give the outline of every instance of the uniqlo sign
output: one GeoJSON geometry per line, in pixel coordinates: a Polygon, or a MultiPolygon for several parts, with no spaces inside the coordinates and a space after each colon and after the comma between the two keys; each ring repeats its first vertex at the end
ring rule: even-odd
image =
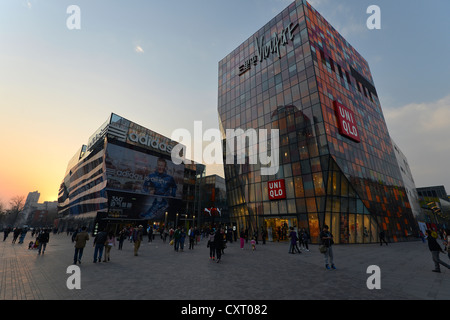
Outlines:
{"type": "Polygon", "coordinates": [[[349,109],[340,103],[334,100],[334,106],[336,115],[338,119],[338,123],[339,133],[344,136],[354,141],[359,143],[360,139],[358,131],[356,124],[356,119],[353,112],[349,109]]]}
{"type": "Polygon", "coordinates": [[[286,199],[285,183],[285,180],[283,179],[278,179],[280,180],[273,181],[269,181],[268,184],[269,199],[272,200],[286,199]]]}

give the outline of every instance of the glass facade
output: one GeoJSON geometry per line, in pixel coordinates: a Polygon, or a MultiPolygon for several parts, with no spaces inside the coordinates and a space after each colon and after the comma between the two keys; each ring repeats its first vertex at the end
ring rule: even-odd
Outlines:
{"type": "Polygon", "coordinates": [[[218,109],[221,129],[224,136],[227,129],[279,129],[279,171],[274,175],[261,175],[261,165],[250,163],[248,155],[245,164],[224,164],[227,189],[227,196],[230,215],[239,228],[267,229],[270,240],[284,239],[289,227],[307,228],[313,242],[317,243],[320,229],[324,224],[329,225],[337,243],[369,243],[378,241],[378,233],[383,229],[392,241],[403,241],[417,234],[417,224],[413,216],[368,64],[359,54],[320,14],[305,1],[296,1],[289,6],[222,60],[219,64],[219,82],[218,109]],[[284,180],[284,199],[273,200],[270,195],[269,181],[284,180]]]}

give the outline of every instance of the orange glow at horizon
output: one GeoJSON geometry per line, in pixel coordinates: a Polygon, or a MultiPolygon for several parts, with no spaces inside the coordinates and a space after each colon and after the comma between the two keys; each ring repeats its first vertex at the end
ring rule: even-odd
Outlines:
{"type": "MultiPolygon", "coordinates": [[[[45,124],[41,130],[38,123],[42,123],[42,119],[35,117],[24,117],[24,119],[18,123],[7,123],[0,128],[0,136],[9,138],[2,139],[2,148],[4,151],[0,157],[0,203],[2,203],[4,209],[9,209],[9,203],[12,198],[18,196],[26,198],[30,192],[36,191],[40,193],[39,204],[48,201],[56,201],[60,184],[63,179],[68,161],[69,155],[74,152],[74,148],[64,144],[64,140],[56,135],[52,137],[53,131],[58,132],[59,128],[53,128],[51,124],[45,124]],[[34,133],[30,134],[30,129],[34,133]]],[[[6,111],[10,117],[13,111],[6,111]]],[[[7,113],[5,119],[9,118],[7,113]]]]}

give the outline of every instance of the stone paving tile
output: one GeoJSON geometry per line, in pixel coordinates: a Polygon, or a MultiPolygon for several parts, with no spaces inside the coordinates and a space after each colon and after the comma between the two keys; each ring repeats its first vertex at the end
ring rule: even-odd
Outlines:
{"type": "MultiPolygon", "coordinates": [[[[112,248],[111,261],[106,263],[92,263],[93,255],[92,239],[86,246],[80,267],[81,273],[81,289],[68,290],[66,283],[68,278],[67,267],[72,264],[74,249],[69,236],[61,235],[50,235],[50,242],[44,255],[37,256],[37,250],[27,250],[28,244],[11,244],[9,239],[0,243],[0,300],[233,300],[419,300],[434,300],[449,299],[450,273],[447,269],[438,274],[431,272],[434,266],[427,245],[419,241],[392,244],[381,247],[375,244],[365,245],[334,245],[335,262],[339,270],[326,270],[317,245],[310,245],[310,251],[293,255],[288,253],[288,243],[275,243],[259,244],[256,251],[252,251],[248,243],[242,251],[237,242],[229,243],[221,262],[216,263],[209,260],[209,250],[203,240],[192,250],[185,248],[184,252],[175,252],[171,246],[158,238],[150,243],[145,239],[136,258],[133,254],[133,245],[127,240],[122,251],[112,248]],[[366,268],[371,265],[378,265],[381,269],[381,290],[369,290],[365,284],[369,275],[366,268]]],[[[449,258],[441,255],[442,261],[449,258]]]]}

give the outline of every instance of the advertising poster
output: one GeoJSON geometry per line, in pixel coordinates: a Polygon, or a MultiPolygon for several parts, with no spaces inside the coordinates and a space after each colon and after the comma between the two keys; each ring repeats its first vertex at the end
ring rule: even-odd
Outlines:
{"type": "Polygon", "coordinates": [[[108,180],[107,188],[109,195],[109,208],[121,218],[148,219],[160,219],[164,217],[165,213],[172,211],[171,206],[178,206],[182,199],[182,195],[184,175],[184,165],[175,165],[168,159],[162,158],[112,144],[108,144],[105,157],[107,181],[108,180]]]}

